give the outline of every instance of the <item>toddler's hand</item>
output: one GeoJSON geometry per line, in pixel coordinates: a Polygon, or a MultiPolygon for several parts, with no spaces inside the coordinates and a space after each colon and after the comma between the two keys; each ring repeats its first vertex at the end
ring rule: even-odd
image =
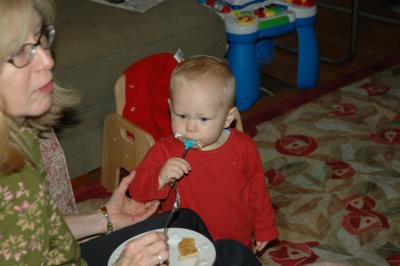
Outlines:
{"type": "Polygon", "coordinates": [[[262,251],[268,243],[268,241],[263,242],[261,241],[256,241],[255,245],[253,249],[253,253],[256,253],[262,251]]]}
{"type": "Polygon", "coordinates": [[[161,169],[159,177],[159,189],[161,189],[164,185],[168,183],[174,179],[179,179],[184,175],[189,173],[191,169],[190,165],[185,159],[181,158],[174,157],[169,159],[168,159],[164,165],[161,169]]]}

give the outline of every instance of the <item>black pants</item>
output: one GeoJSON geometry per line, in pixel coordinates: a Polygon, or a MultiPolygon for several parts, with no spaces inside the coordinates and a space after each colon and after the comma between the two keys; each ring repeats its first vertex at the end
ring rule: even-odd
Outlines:
{"type": "MultiPolygon", "coordinates": [[[[176,227],[188,229],[198,232],[210,239],[215,244],[217,255],[215,266],[259,266],[261,265],[257,259],[247,247],[236,241],[230,240],[219,240],[214,242],[207,228],[199,216],[189,209],[181,209],[171,223],[171,227],[176,227]]],[[[120,230],[116,231],[109,235],[105,235],[83,243],[80,245],[82,256],[88,264],[97,266],[106,265],[110,256],[119,245],[130,238],[141,233],[163,227],[169,213],[163,213],[136,224],[120,230]]]]}

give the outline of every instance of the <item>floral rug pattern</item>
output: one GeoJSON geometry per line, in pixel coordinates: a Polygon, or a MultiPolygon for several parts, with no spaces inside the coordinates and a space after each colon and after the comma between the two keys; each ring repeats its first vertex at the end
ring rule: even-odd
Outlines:
{"type": "Polygon", "coordinates": [[[264,265],[303,265],[315,262],[337,262],[347,265],[391,265],[400,265],[400,65],[397,65],[334,91],[271,120],[258,125],[254,138],[261,154],[272,202],[276,211],[277,222],[280,234],[279,244],[267,250],[261,258],[264,265]]]}

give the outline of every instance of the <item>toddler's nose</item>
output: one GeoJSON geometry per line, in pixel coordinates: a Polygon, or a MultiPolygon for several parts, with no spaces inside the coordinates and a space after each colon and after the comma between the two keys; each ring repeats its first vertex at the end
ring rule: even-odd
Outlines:
{"type": "Polygon", "coordinates": [[[194,121],[190,120],[188,120],[186,124],[186,128],[185,128],[187,132],[194,132],[195,130],[195,125],[194,121]]]}

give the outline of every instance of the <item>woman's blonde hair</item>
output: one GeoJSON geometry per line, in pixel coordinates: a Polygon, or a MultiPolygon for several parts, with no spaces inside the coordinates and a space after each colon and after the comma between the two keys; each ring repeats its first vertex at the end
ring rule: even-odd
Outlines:
{"type": "Polygon", "coordinates": [[[193,56],[184,60],[178,64],[173,73],[171,79],[170,91],[172,96],[174,88],[179,80],[194,82],[198,82],[203,78],[214,78],[221,81],[223,93],[222,104],[224,104],[227,108],[231,108],[234,104],[235,92],[235,80],[233,75],[227,63],[220,59],[212,56],[204,55],[196,55],[198,56],[193,56]]]}
{"type": "MultiPolygon", "coordinates": [[[[8,58],[8,57],[19,50],[26,40],[29,33],[29,27],[32,16],[36,11],[42,19],[44,25],[54,24],[55,18],[55,4],[53,0],[0,0],[0,76],[2,73],[2,66],[8,58]]],[[[18,128],[21,124],[17,125],[13,117],[9,117],[6,112],[4,102],[0,98],[0,171],[4,173],[9,173],[17,171],[24,165],[24,161],[32,156],[23,148],[19,142],[15,140],[20,138],[14,136],[20,134],[18,128]]],[[[79,101],[79,97],[76,91],[63,88],[53,83],[52,104],[50,109],[42,115],[37,117],[26,117],[22,125],[36,129],[40,132],[44,132],[49,131],[52,127],[60,118],[64,109],[76,105],[79,101]]]]}

